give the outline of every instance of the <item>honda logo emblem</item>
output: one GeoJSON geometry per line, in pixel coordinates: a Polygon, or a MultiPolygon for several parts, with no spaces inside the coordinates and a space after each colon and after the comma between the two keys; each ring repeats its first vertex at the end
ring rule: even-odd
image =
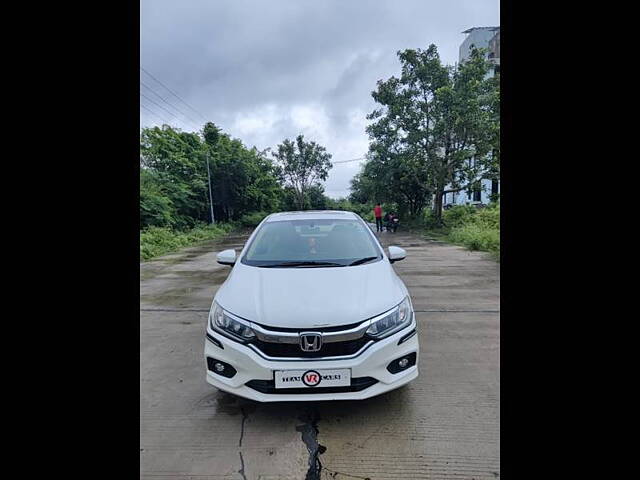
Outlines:
{"type": "Polygon", "coordinates": [[[316,352],[320,350],[322,346],[322,334],[318,332],[301,332],[300,335],[300,347],[302,351],[307,352],[316,352]]]}

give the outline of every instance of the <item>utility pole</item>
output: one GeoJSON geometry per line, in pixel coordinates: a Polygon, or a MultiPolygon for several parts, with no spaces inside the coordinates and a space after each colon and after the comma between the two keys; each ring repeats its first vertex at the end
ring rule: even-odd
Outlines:
{"type": "Polygon", "coordinates": [[[211,183],[210,174],[209,157],[210,155],[208,151],[207,153],[207,167],[208,175],[209,197],[210,207],[211,219],[211,223],[215,225],[214,211],[213,213],[212,196],[211,183]]]}

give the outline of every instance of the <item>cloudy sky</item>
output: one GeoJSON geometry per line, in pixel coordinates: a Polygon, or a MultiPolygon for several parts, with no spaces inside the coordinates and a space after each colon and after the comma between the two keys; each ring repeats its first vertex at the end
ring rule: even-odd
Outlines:
{"type": "MultiPolygon", "coordinates": [[[[461,32],[471,27],[499,25],[499,0],[141,0],[141,66],[140,77],[141,127],[167,123],[188,131],[200,130],[206,118],[249,147],[272,148],[286,138],[293,138],[300,133],[326,147],[334,162],[360,158],[367,152],[366,115],[376,107],[370,95],[377,81],[399,73],[398,50],[409,48],[426,48],[431,42],[436,44],[444,62],[453,64],[458,59],[458,47],[465,37],[461,32]]],[[[325,183],[326,194],[334,198],[348,195],[349,181],[360,169],[360,161],[335,165],[325,183]]]]}

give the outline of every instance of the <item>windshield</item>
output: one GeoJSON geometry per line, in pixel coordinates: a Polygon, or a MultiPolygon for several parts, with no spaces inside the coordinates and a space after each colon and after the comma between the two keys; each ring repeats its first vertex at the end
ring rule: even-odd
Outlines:
{"type": "Polygon", "coordinates": [[[263,267],[321,267],[334,266],[339,267],[367,263],[382,259],[381,253],[364,223],[358,220],[328,219],[310,219],[306,220],[278,221],[264,223],[249,246],[242,262],[247,265],[263,267]]]}

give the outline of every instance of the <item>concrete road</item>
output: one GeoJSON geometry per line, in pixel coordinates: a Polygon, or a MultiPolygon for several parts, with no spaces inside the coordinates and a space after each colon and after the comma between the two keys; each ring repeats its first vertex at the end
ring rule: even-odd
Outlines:
{"type": "Polygon", "coordinates": [[[238,235],[141,264],[140,295],[140,462],[142,479],[218,480],[385,479],[499,479],[499,453],[499,265],[484,254],[398,232],[378,234],[385,245],[399,245],[409,252],[406,260],[393,265],[411,292],[418,322],[421,349],[419,378],[404,388],[365,401],[260,404],[232,397],[206,384],[203,355],[204,331],[211,299],[230,270],[214,262],[216,252],[226,248],[241,248],[247,236],[238,235]]]}

